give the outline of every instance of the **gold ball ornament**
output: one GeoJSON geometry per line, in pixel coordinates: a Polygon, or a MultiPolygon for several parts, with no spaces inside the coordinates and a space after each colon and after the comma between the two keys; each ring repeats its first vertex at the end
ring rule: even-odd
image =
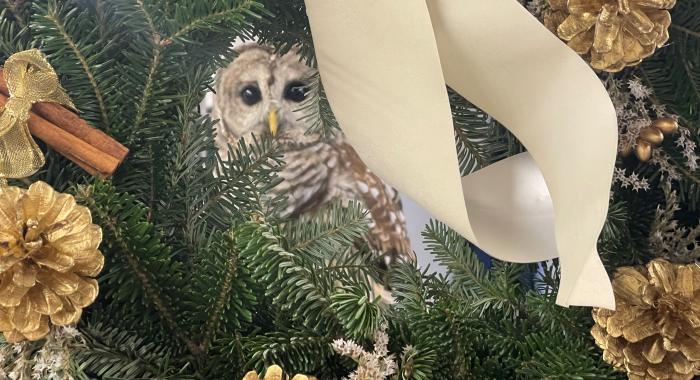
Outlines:
{"type": "Polygon", "coordinates": [[[668,10],[675,6],[676,0],[547,0],[551,8],[545,15],[545,25],[562,39],[575,51],[586,58],[595,69],[611,72],[618,72],[627,66],[636,65],[668,41],[668,29],[672,21],[668,10]]]}
{"type": "Polygon", "coordinates": [[[27,189],[6,186],[0,187],[0,328],[7,342],[13,343],[25,340],[39,340],[48,334],[50,324],[61,326],[76,323],[80,318],[83,309],[94,301],[98,293],[98,285],[94,277],[98,275],[104,265],[104,258],[98,249],[102,236],[101,228],[93,223],[88,208],[77,205],[73,196],[57,192],[49,185],[43,182],[35,182],[27,189]]]}
{"type": "MultiPolygon", "coordinates": [[[[277,365],[273,365],[268,367],[262,380],[285,380],[289,378],[283,377],[283,371],[281,367],[277,365]]],[[[244,377],[243,380],[261,380],[261,379],[257,372],[253,371],[249,371],[244,377]]],[[[300,374],[296,374],[291,380],[318,380],[312,376],[308,376],[300,374]]]]}
{"type": "Polygon", "coordinates": [[[652,145],[648,142],[642,139],[638,139],[634,150],[635,154],[640,161],[645,162],[649,161],[651,157],[652,153],[652,145]]]}
{"type": "Polygon", "coordinates": [[[655,259],[643,267],[619,267],[612,282],[616,298],[616,312],[605,309],[593,309],[593,316],[595,323],[591,331],[597,345],[603,349],[603,359],[619,370],[626,371],[630,380],[675,379],[691,379],[696,375],[700,375],[700,267],[694,264],[686,265],[673,264],[663,259],[655,259]]]}
{"type": "Polygon", "coordinates": [[[640,129],[642,130],[640,132],[639,138],[646,141],[654,147],[657,147],[663,143],[664,138],[664,134],[659,130],[651,126],[640,129]]]}
{"type": "MultiPolygon", "coordinates": [[[[665,135],[668,135],[677,132],[680,127],[676,119],[666,117],[657,119],[648,126],[641,129],[638,136],[633,150],[636,156],[640,161],[645,162],[651,160],[653,148],[659,146],[663,143],[665,135]]],[[[632,153],[632,146],[626,146],[620,154],[625,157],[632,153]]]]}
{"type": "Polygon", "coordinates": [[[656,129],[660,131],[665,135],[672,134],[678,131],[679,127],[678,121],[675,119],[666,117],[664,118],[660,118],[656,120],[652,123],[651,127],[656,129]]]}

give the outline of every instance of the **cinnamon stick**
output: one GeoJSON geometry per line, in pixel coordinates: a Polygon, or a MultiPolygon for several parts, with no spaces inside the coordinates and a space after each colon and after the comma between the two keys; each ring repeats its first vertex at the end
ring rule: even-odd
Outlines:
{"type": "MultiPolygon", "coordinates": [[[[45,142],[55,150],[68,158],[92,175],[110,176],[122,161],[96,148],[85,141],[58,127],[44,118],[31,112],[28,122],[28,126],[31,134],[45,142]]],[[[9,98],[3,94],[0,94],[0,107],[4,106],[9,98]]]]}
{"type": "MultiPolygon", "coordinates": [[[[30,132],[56,150],[76,163],[91,174],[98,174],[104,176],[111,176],[118,166],[126,157],[130,150],[103,132],[91,126],[72,111],[58,104],[52,103],[38,103],[33,105],[29,123],[30,132]]],[[[3,106],[9,96],[9,91],[0,67],[0,94],[3,106]]]]}

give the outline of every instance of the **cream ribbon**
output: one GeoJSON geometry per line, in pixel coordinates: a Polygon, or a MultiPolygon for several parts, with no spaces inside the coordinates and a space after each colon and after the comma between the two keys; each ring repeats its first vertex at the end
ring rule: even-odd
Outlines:
{"type": "Polygon", "coordinates": [[[498,259],[514,262],[534,262],[559,257],[562,271],[557,303],[564,306],[581,305],[615,308],[611,283],[596,251],[596,242],[606,216],[616,151],[617,126],[614,108],[606,91],[592,70],[514,0],[306,0],[320,74],[333,110],[346,135],[369,168],[476,245],[498,259]],[[514,156],[460,179],[451,115],[445,83],[505,125],[530,151],[514,156]]]}

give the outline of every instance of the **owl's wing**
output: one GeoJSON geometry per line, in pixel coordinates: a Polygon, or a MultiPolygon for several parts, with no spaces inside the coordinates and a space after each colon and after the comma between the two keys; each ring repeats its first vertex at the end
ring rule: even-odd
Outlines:
{"type": "Polygon", "coordinates": [[[340,153],[346,170],[351,172],[355,194],[354,198],[362,201],[369,213],[370,219],[370,226],[369,241],[372,247],[382,252],[403,257],[415,261],[415,254],[411,248],[400,198],[396,190],[387,184],[367,167],[353,148],[344,141],[337,141],[334,145],[340,153]]]}

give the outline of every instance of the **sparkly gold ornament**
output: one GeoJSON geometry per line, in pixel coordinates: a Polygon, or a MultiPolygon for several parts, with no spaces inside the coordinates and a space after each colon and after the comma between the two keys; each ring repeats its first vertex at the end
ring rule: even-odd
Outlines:
{"type": "Polygon", "coordinates": [[[596,323],[591,332],[597,344],[604,350],[603,359],[618,369],[626,371],[631,380],[670,379],[691,379],[696,375],[700,375],[700,268],[697,264],[683,265],[674,264],[662,259],[656,259],[647,264],[646,267],[619,267],[612,282],[616,298],[616,312],[605,309],[593,309],[593,317],[596,323]]]}
{"type": "Polygon", "coordinates": [[[91,304],[98,294],[98,285],[94,277],[102,270],[104,259],[98,248],[103,235],[100,227],[92,223],[91,214],[87,208],[77,205],[73,196],[57,192],[45,182],[36,182],[26,189],[15,187],[0,187],[0,329],[8,342],[18,342],[24,340],[37,340],[49,333],[49,324],[66,325],[76,323],[80,318],[83,308],[91,304]]]}
{"type": "MultiPolygon", "coordinates": [[[[277,365],[271,365],[266,371],[264,376],[262,380],[283,380],[283,372],[282,368],[277,365]]],[[[250,371],[244,376],[243,380],[261,380],[260,376],[254,371],[250,371]]],[[[297,374],[290,380],[317,380],[316,377],[297,374]]]]}
{"type": "MultiPolygon", "coordinates": [[[[638,159],[643,162],[647,162],[651,157],[653,148],[659,146],[663,143],[665,135],[671,134],[677,131],[679,127],[678,122],[672,118],[661,118],[656,120],[651,124],[641,129],[634,148],[634,152],[638,159]]],[[[624,156],[628,156],[632,150],[628,150],[621,153],[624,156]]]]}
{"type": "Polygon", "coordinates": [[[638,64],[645,58],[653,54],[656,48],[664,45],[669,38],[668,29],[671,23],[671,17],[668,10],[675,6],[676,0],[547,0],[551,8],[545,15],[545,25],[567,43],[574,51],[587,58],[594,69],[617,73],[625,67],[638,64]]]}

